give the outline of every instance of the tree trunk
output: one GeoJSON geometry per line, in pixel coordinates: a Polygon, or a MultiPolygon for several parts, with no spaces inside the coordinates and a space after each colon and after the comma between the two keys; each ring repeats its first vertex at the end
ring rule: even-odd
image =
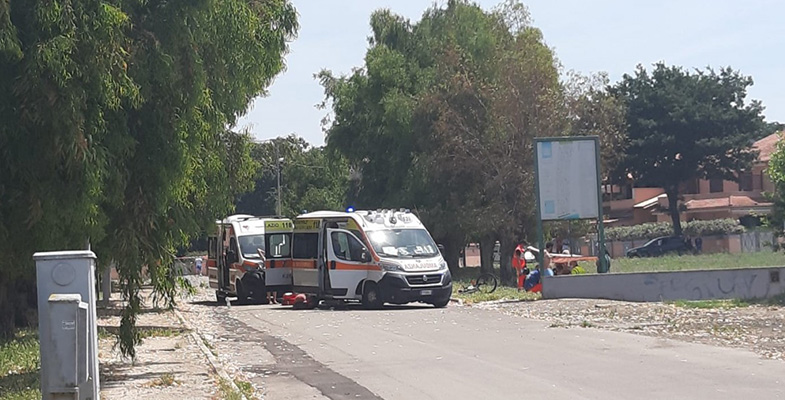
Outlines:
{"type": "Polygon", "coordinates": [[[512,268],[511,259],[515,250],[516,242],[511,238],[503,237],[500,241],[500,283],[507,285],[514,284],[516,276],[512,268]]]}
{"type": "Polygon", "coordinates": [[[493,257],[495,241],[492,236],[486,236],[480,239],[480,248],[481,270],[482,273],[493,273],[493,257]]]}
{"type": "Polygon", "coordinates": [[[456,239],[452,237],[449,237],[444,244],[445,248],[445,252],[444,257],[452,274],[455,274],[459,268],[459,261],[461,249],[465,245],[462,240],[456,239]]]}
{"type": "Polygon", "coordinates": [[[680,219],[680,212],[678,204],[678,199],[679,195],[678,191],[678,187],[672,187],[666,189],[666,194],[668,198],[669,209],[669,213],[672,219],[672,226],[674,235],[678,236],[682,236],[682,229],[680,219]]]}

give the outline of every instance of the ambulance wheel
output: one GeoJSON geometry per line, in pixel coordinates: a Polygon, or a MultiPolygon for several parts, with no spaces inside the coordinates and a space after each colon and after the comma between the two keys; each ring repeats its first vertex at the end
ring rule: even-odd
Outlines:
{"type": "Polygon", "coordinates": [[[215,293],[216,295],[216,300],[218,305],[225,305],[226,303],[226,297],[227,297],[225,292],[218,290],[217,289],[215,293]]]}
{"type": "Polygon", "coordinates": [[[238,304],[245,304],[247,300],[248,296],[247,290],[244,287],[242,280],[238,279],[236,281],[236,286],[237,300],[238,304]]]}
{"type": "Polygon", "coordinates": [[[261,273],[255,272],[257,273],[250,274],[246,279],[245,286],[249,288],[250,292],[250,296],[254,304],[267,304],[266,287],[264,277],[261,273]]]}
{"type": "Polygon", "coordinates": [[[377,284],[373,282],[366,282],[364,286],[362,298],[362,304],[365,309],[381,309],[383,306],[383,301],[377,284]]]}

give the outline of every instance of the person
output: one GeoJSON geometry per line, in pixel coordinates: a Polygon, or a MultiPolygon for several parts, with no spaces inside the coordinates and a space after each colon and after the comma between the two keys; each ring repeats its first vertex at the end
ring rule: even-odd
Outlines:
{"type": "Polygon", "coordinates": [[[196,257],[195,260],[195,271],[197,275],[201,275],[202,267],[202,258],[200,257],[196,257]]]}
{"type": "Polygon", "coordinates": [[[525,272],[527,264],[525,257],[526,248],[528,247],[526,242],[524,241],[516,247],[511,263],[516,272],[518,280],[517,279],[518,284],[517,287],[519,291],[523,289],[523,286],[526,276],[525,272]]]}
{"type": "Polygon", "coordinates": [[[702,239],[700,236],[695,239],[695,245],[696,251],[699,255],[702,251],[702,239]]]}

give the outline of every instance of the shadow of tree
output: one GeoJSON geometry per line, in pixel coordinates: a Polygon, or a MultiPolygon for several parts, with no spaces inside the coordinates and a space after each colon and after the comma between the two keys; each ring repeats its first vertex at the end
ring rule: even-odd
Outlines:
{"type": "Polygon", "coordinates": [[[18,374],[13,374],[0,377],[0,398],[4,398],[30,390],[35,390],[39,389],[39,376],[40,378],[39,370],[18,374]]]}

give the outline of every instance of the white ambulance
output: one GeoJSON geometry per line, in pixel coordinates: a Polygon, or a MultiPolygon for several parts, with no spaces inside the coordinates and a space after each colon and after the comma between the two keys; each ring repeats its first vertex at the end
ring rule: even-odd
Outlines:
{"type": "Polygon", "coordinates": [[[402,304],[412,302],[423,302],[432,304],[437,307],[444,307],[448,304],[452,291],[451,275],[438,247],[427,230],[416,216],[407,210],[378,210],[345,212],[321,211],[304,214],[295,218],[292,241],[292,282],[294,291],[315,294],[317,299],[358,300],[367,308],[379,308],[385,303],[402,304]]]}
{"type": "Polygon", "coordinates": [[[263,217],[257,217],[249,215],[234,215],[221,220],[216,221],[216,235],[209,237],[207,267],[210,287],[216,290],[216,300],[224,304],[226,297],[236,297],[242,302],[250,299],[260,304],[267,301],[267,292],[281,292],[291,290],[292,273],[291,264],[292,221],[288,219],[263,217]],[[262,253],[266,258],[266,262],[262,263],[262,253]]]}

